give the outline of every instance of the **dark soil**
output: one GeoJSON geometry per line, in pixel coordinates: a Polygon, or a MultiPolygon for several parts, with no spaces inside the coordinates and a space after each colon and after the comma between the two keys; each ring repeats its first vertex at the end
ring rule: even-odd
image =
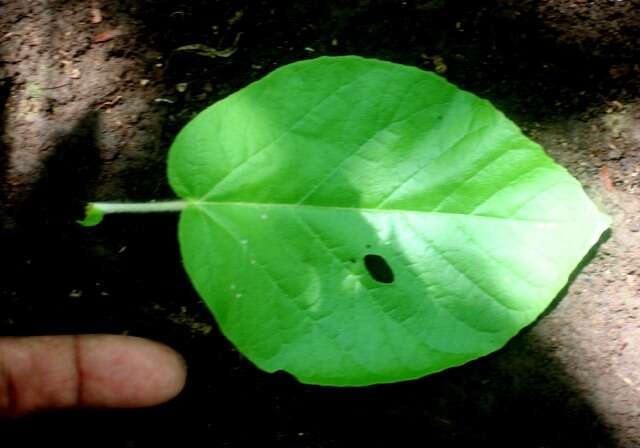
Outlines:
{"type": "Polygon", "coordinates": [[[138,447],[169,443],[190,446],[193,439],[214,447],[276,446],[281,447],[421,446],[640,447],[640,125],[640,1],[570,0],[401,1],[363,0],[317,2],[170,0],[0,0],[0,335],[122,332],[156,339],[177,348],[187,359],[190,374],[186,391],[171,403],[152,409],[129,411],[78,411],[50,413],[0,423],[0,440],[8,446],[36,445],[138,447]],[[176,216],[114,216],[90,231],[74,224],[84,200],[147,200],[173,197],[165,179],[165,156],[174,134],[199,110],[285,63],[325,54],[361,54],[437,70],[453,82],[493,101],[583,182],[589,195],[614,218],[612,234],[552,310],[495,354],[461,367],[407,383],[350,389],[303,386],[284,374],[269,375],[257,370],[230,346],[193,290],[181,266],[176,239],[176,216]],[[225,52],[214,58],[173,51],[187,44],[204,44],[225,52]]]}

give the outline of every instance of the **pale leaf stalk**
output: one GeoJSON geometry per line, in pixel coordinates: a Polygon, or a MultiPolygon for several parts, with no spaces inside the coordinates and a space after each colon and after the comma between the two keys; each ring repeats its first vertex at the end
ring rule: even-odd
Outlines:
{"type": "Polygon", "coordinates": [[[121,203],[99,202],[91,203],[92,207],[100,211],[104,214],[121,213],[143,213],[166,212],[178,212],[186,208],[188,202],[180,200],[174,201],[149,202],[141,203],[121,203]]]}
{"type": "Polygon", "coordinates": [[[101,222],[105,214],[124,213],[146,213],[169,212],[179,212],[187,207],[187,202],[180,200],[169,201],[138,203],[120,203],[100,202],[90,203],[86,206],[84,219],[77,223],[87,227],[95,226],[101,222]]]}

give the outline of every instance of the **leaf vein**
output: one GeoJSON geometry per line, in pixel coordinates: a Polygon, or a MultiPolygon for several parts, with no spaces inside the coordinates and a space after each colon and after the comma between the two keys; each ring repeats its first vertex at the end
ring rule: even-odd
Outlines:
{"type": "Polygon", "coordinates": [[[215,190],[226,180],[241,168],[277,143],[280,139],[284,137],[306,119],[326,102],[340,92],[366,77],[367,73],[365,72],[351,81],[341,86],[337,89],[332,91],[321,100],[308,109],[303,115],[298,118],[287,128],[281,132],[269,143],[262,147],[245,159],[238,165],[230,170],[219,180],[201,197],[205,200],[215,193],[215,190]]]}
{"type": "MultiPolygon", "coordinates": [[[[386,321],[390,321],[400,328],[403,331],[411,336],[413,340],[424,347],[430,352],[438,352],[443,353],[428,344],[424,341],[418,338],[414,334],[409,332],[399,321],[380,309],[380,307],[375,298],[371,293],[360,281],[358,276],[361,288],[370,299],[371,299],[369,303],[374,303],[379,314],[383,316],[386,321]]],[[[333,251],[320,235],[316,233],[308,223],[304,219],[304,218],[294,213],[294,215],[298,221],[307,231],[310,235],[324,247],[328,254],[337,261],[342,270],[350,274],[356,275],[356,273],[346,268],[343,261],[333,251]]],[[[406,365],[400,358],[394,355],[400,365],[401,363],[405,368],[412,369],[411,367],[406,365]]],[[[390,336],[385,339],[388,340],[393,340],[390,336]]],[[[353,357],[349,351],[349,357],[353,357]]]]}
{"type": "Polygon", "coordinates": [[[449,152],[457,147],[457,145],[469,135],[479,132],[489,126],[483,126],[472,131],[465,131],[467,132],[464,137],[459,138],[458,140],[441,152],[434,157],[431,158],[424,163],[409,176],[396,186],[381,203],[376,206],[376,208],[382,208],[388,201],[392,199],[393,195],[419,174],[430,164],[438,160],[449,152]]]}
{"type": "MultiPolygon", "coordinates": [[[[514,149],[510,148],[505,151],[501,151],[494,155],[490,160],[486,162],[475,172],[470,176],[465,178],[463,182],[459,184],[452,190],[447,193],[445,197],[441,199],[435,207],[435,210],[437,210],[443,206],[452,196],[470,183],[474,179],[481,174],[485,172],[495,163],[504,157],[510,154],[514,149]]],[[[505,188],[502,185],[499,189],[505,188]]]]}
{"type": "MultiPolygon", "coordinates": [[[[498,216],[479,214],[454,212],[437,210],[385,209],[381,209],[365,207],[360,208],[356,207],[331,206],[325,205],[286,203],[237,202],[197,201],[189,201],[189,204],[198,207],[206,206],[219,207],[247,207],[254,208],[258,207],[287,209],[287,208],[304,210],[303,209],[319,210],[331,212],[349,212],[361,214],[365,214],[369,213],[374,214],[409,214],[432,215],[439,215],[507,221],[513,221],[534,224],[556,224],[569,223],[572,221],[554,221],[539,219],[525,219],[508,216],[498,216]]],[[[560,181],[556,186],[562,184],[560,181]]]]}
{"type": "MultiPolygon", "coordinates": [[[[420,235],[429,246],[435,254],[439,256],[448,265],[462,276],[485,296],[495,303],[497,303],[507,310],[514,311],[522,314],[523,311],[506,304],[503,300],[501,300],[496,296],[489,292],[474,279],[469,276],[465,271],[457,267],[455,263],[451,261],[435,243],[423,233],[416,229],[411,222],[407,220],[406,223],[413,231],[420,235]]],[[[469,327],[476,329],[468,324],[467,324],[469,327]]]]}
{"type": "MultiPolygon", "coordinates": [[[[292,296],[268,270],[260,263],[256,263],[262,271],[275,287],[281,291],[283,295],[289,298],[289,303],[293,303],[300,313],[303,318],[308,321],[317,328],[323,327],[320,322],[312,316],[310,319],[306,311],[296,299],[297,296],[292,296]]],[[[226,232],[237,243],[239,247],[243,246],[239,238],[212,214],[208,210],[200,208],[212,222],[226,232]]],[[[334,344],[343,353],[350,351],[344,349],[338,341],[336,336],[328,331],[327,327],[318,332],[334,344]]],[[[282,339],[278,339],[278,351],[272,355],[270,359],[275,359],[284,349],[287,343],[282,343],[282,339]]],[[[352,361],[366,371],[373,372],[367,366],[354,359],[352,361]]]]}

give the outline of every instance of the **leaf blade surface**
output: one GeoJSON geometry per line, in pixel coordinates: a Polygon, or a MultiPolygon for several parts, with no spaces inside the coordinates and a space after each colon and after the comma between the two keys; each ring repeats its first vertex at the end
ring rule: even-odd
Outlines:
{"type": "Polygon", "coordinates": [[[286,370],[308,384],[359,385],[412,379],[463,363],[496,350],[537,317],[562,288],[575,267],[609,224],[584,193],[579,183],[488,102],[458,89],[438,76],[410,67],[358,57],[333,57],[299,62],[280,68],[268,76],[206,109],[186,126],[170,148],[169,177],[173,190],[191,204],[181,215],[179,235],[186,270],[227,337],[255,364],[267,371],[286,370]],[[382,256],[393,272],[393,282],[385,284],[374,280],[364,261],[366,255],[382,256]]]}

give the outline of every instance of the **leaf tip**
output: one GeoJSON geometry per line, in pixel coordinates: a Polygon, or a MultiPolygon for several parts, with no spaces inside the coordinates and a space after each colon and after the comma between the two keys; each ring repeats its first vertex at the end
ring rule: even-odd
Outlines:
{"type": "Polygon", "coordinates": [[[104,215],[103,211],[96,207],[94,203],[88,203],[85,207],[85,217],[81,220],[77,220],[76,222],[81,225],[85,227],[91,227],[96,226],[102,222],[104,215]]]}

